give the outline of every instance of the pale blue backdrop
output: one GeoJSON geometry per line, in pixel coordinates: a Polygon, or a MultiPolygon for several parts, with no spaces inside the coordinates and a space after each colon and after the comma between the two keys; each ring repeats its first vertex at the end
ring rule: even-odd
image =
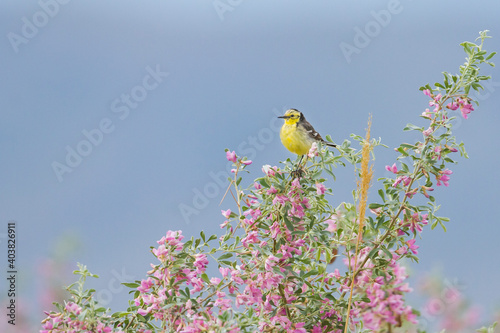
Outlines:
{"type": "MultiPolygon", "coordinates": [[[[494,37],[486,43],[489,50],[500,51],[500,3],[493,1],[470,2],[400,1],[202,1],[132,1],[4,0],[0,5],[0,234],[1,238],[0,267],[5,270],[7,221],[17,220],[19,284],[19,302],[35,321],[43,318],[40,306],[41,272],[51,269],[43,258],[52,257],[67,262],[69,272],[81,261],[102,278],[89,284],[98,290],[102,303],[118,311],[126,308],[127,290],[116,281],[142,279],[154,258],[148,249],[169,230],[182,229],[186,236],[220,233],[221,210],[233,207],[228,199],[219,207],[227,163],[224,152],[226,147],[249,156],[254,162],[245,183],[260,175],[262,164],[276,165],[292,155],[281,146],[277,132],[276,115],[293,106],[304,112],[319,132],[341,142],[352,133],[363,134],[369,113],[373,115],[372,135],[391,147],[418,139],[415,134],[401,132],[407,122],[424,123],[418,116],[426,107],[427,98],[418,91],[420,85],[441,80],[441,71],[456,72],[465,55],[458,43],[476,38],[480,30],[489,29],[494,37]]],[[[497,283],[500,279],[498,199],[500,157],[498,132],[500,79],[497,71],[488,69],[494,80],[479,97],[481,104],[468,120],[457,119],[455,135],[465,142],[471,159],[459,161],[453,170],[449,188],[435,190],[436,197],[442,204],[441,214],[451,218],[447,231],[426,229],[419,241],[421,264],[411,266],[415,288],[421,275],[439,268],[444,279],[458,284],[463,295],[482,308],[481,321],[487,323],[500,305],[497,283]]],[[[334,205],[349,199],[354,182],[352,169],[338,170],[338,181],[330,184],[334,189],[334,205]]],[[[386,176],[385,165],[393,163],[396,155],[392,149],[378,149],[375,165],[376,177],[386,176]]],[[[75,277],[63,274],[60,278],[68,285],[75,277]]],[[[6,299],[3,282],[0,297],[6,299]]],[[[421,306],[417,297],[413,305],[421,306]]]]}

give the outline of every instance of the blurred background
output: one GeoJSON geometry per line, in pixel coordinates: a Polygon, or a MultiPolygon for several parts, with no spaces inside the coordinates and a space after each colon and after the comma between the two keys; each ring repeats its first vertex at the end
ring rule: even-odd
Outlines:
{"type": "MultiPolygon", "coordinates": [[[[225,191],[228,165],[223,148],[229,148],[254,160],[242,184],[251,185],[264,164],[275,165],[293,155],[280,145],[278,116],[291,107],[301,110],[323,136],[329,134],[339,143],[354,133],[363,135],[369,114],[373,115],[372,135],[390,147],[376,150],[375,178],[387,176],[384,166],[393,163],[396,155],[392,148],[403,142],[415,142],[419,136],[401,130],[409,122],[424,126],[425,121],[419,118],[429,99],[417,90],[421,85],[442,81],[441,71],[456,73],[466,57],[459,43],[476,39],[480,30],[488,29],[494,38],[485,42],[487,51],[500,51],[500,2],[494,1],[469,2],[399,1],[273,1],[213,0],[200,2],[140,1],[3,0],[0,5],[0,157],[0,268],[7,277],[7,223],[15,220],[17,234],[17,327],[6,324],[7,284],[0,283],[2,310],[1,332],[34,332],[53,302],[65,296],[61,288],[77,280],[71,273],[80,261],[101,278],[88,281],[102,305],[116,311],[127,308],[128,290],[119,283],[142,279],[155,259],[149,249],[169,230],[182,230],[186,237],[197,236],[202,229],[207,234],[220,234],[221,210],[235,207],[229,198],[218,206],[225,191]]],[[[484,73],[494,77],[476,97],[481,103],[467,120],[456,118],[454,131],[459,141],[464,141],[471,159],[458,159],[448,188],[436,188],[435,197],[442,204],[441,215],[451,217],[447,230],[425,228],[419,241],[420,265],[409,263],[410,283],[416,291],[408,302],[422,312],[421,327],[430,330],[447,327],[449,332],[467,331],[493,321],[500,308],[500,294],[496,285],[500,279],[498,199],[500,155],[498,138],[500,77],[494,69],[484,67],[484,73]]],[[[334,192],[333,206],[350,199],[355,180],[352,168],[337,169],[337,181],[329,183],[334,192]]],[[[377,183],[370,192],[376,195],[377,183]]]]}

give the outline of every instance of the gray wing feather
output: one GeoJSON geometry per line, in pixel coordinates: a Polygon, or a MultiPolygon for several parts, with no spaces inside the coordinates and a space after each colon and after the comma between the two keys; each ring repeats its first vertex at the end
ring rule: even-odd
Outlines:
{"type": "Polygon", "coordinates": [[[314,139],[315,140],[320,141],[325,144],[333,147],[337,146],[333,144],[325,141],[321,136],[313,127],[308,121],[304,119],[303,122],[304,129],[306,130],[310,138],[314,139]]]}

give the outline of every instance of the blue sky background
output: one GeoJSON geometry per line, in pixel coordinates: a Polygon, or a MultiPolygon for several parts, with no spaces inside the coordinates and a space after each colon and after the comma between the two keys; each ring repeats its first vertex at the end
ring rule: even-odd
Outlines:
{"type": "MultiPolygon", "coordinates": [[[[458,43],[476,38],[480,30],[488,29],[494,37],[486,43],[486,50],[500,51],[500,2],[492,1],[470,2],[398,1],[233,1],[230,10],[218,13],[213,2],[133,1],[70,1],[49,8],[54,16],[40,14],[43,10],[39,2],[6,0],[0,4],[0,157],[0,240],[4,245],[8,220],[17,220],[19,285],[20,299],[31,300],[22,306],[38,321],[43,316],[33,295],[37,292],[39,263],[56,253],[70,262],[69,272],[81,261],[102,278],[91,283],[115,311],[126,308],[127,290],[114,284],[117,273],[132,280],[143,278],[153,258],[148,249],[169,230],[182,229],[186,236],[220,233],[220,210],[233,207],[229,200],[218,206],[224,190],[216,180],[227,169],[224,147],[248,154],[253,161],[246,183],[259,176],[262,164],[276,165],[292,155],[280,145],[275,117],[291,106],[302,111],[319,132],[340,143],[352,133],[363,134],[369,114],[373,115],[372,137],[381,137],[389,147],[419,139],[415,134],[401,132],[407,122],[425,124],[418,116],[427,106],[427,98],[417,90],[423,84],[441,80],[441,71],[457,72],[466,57],[458,43]],[[67,149],[85,148],[83,131],[96,130],[104,120],[110,130],[70,173],[64,173],[60,182],[53,169],[53,162],[65,163],[67,149]],[[358,52],[346,57],[340,49],[341,42],[355,46],[356,29],[380,27],[358,52]],[[19,44],[10,42],[14,33],[23,37],[23,26],[37,19],[40,26],[19,44]],[[151,91],[141,88],[149,71],[165,72],[151,91]],[[381,27],[372,13],[390,9],[394,11],[381,27]],[[121,99],[124,94],[135,94],[137,103],[127,106],[121,99]],[[182,216],[181,205],[197,208],[197,214],[182,216]],[[195,194],[206,191],[213,197],[202,200],[195,194]]],[[[411,266],[414,286],[423,274],[439,268],[446,279],[459,281],[463,294],[482,308],[485,322],[500,305],[497,283],[500,279],[498,199],[500,180],[498,173],[500,140],[498,135],[500,78],[495,70],[487,68],[483,73],[493,75],[493,81],[479,97],[481,103],[469,120],[457,119],[455,135],[466,143],[470,158],[454,166],[449,188],[434,191],[442,206],[441,215],[451,217],[447,232],[426,228],[418,241],[421,263],[411,266]]],[[[350,192],[355,182],[351,168],[337,172],[333,204],[351,200],[350,192]]],[[[393,163],[396,155],[391,148],[376,150],[375,177],[387,175],[384,166],[393,163]]],[[[68,285],[75,277],[62,277],[68,285]]],[[[2,282],[0,298],[6,297],[2,282]]],[[[148,88],[156,82],[147,78],[148,88]]]]}

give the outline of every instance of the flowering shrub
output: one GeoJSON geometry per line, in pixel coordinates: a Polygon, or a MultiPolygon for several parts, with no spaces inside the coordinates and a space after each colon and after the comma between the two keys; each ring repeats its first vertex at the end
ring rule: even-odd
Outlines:
{"type": "Polygon", "coordinates": [[[132,289],[133,298],[127,311],[110,314],[95,302],[92,290],[84,290],[85,278],[93,275],[80,265],[81,280],[68,288],[73,299],[58,307],[58,312],[47,313],[41,332],[342,332],[353,331],[388,332],[417,325],[418,313],[405,302],[405,295],[412,291],[406,280],[408,276],[400,262],[404,257],[417,261],[418,247],[415,236],[428,226],[432,229],[439,225],[445,229],[447,218],[436,215],[438,207],[430,194],[436,186],[448,186],[452,173],[448,168],[455,153],[466,156],[464,146],[452,136],[452,120],[456,115],[467,119],[474,110],[468,91],[481,89],[480,81],[490,78],[479,75],[479,64],[488,62],[494,53],[487,56],[482,47],[488,33],[481,31],[479,44],[467,42],[461,44],[468,56],[458,75],[444,74],[444,84],[425,85],[421,90],[430,99],[428,108],[420,115],[428,122],[425,127],[409,124],[403,129],[422,132],[422,140],[411,144],[401,144],[396,150],[399,154],[396,162],[386,168],[393,176],[379,179],[379,201],[367,204],[367,191],[371,184],[370,152],[382,143],[378,140],[370,140],[368,127],[366,138],[353,135],[353,140],[360,142],[362,149],[356,150],[347,139],[338,147],[339,154],[314,143],[308,155],[309,163],[299,178],[292,177],[294,166],[289,159],[280,167],[264,165],[261,176],[246,190],[241,187],[241,174],[251,162],[226,149],[226,159],[234,164],[233,175],[227,192],[235,199],[237,211],[223,210],[222,236],[206,236],[202,230],[199,238],[184,239],[181,231],[168,231],[151,251],[157,259],[143,280],[124,284],[132,289]],[[325,184],[327,176],[334,176],[333,167],[353,165],[359,176],[358,186],[353,192],[353,202],[343,202],[334,207],[326,198],[333,193],[325,184]],[[206,274],[210,259],[218,265],[219,273],[213,276],[206,274]],[[416,205],[413,201],[417,196],[428,203],[416,205]],[[371,209],[371,215],[365,217],[365,208],[371,209]]]}

